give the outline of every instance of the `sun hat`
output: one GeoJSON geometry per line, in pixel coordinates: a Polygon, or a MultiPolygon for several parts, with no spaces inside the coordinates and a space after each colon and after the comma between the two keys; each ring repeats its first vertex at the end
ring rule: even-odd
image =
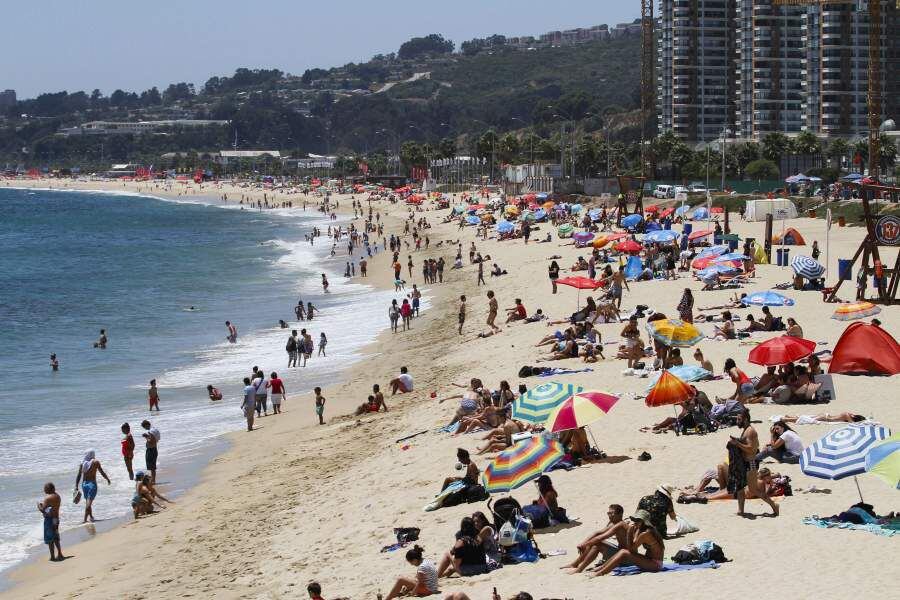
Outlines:
{"type": "Polygon", "coordinates": [[[675,489],[675,486],[664,484],[658,485],[657,491],[668,497],[671,501],[675,489]]]}
{"type": "Polygon", "coordinates": [[[649,512],[643,509],[639,509],[629,518],[634,521],[639,521],[648,527],[653,527],[651,520],[651,516],[649,512]]]}

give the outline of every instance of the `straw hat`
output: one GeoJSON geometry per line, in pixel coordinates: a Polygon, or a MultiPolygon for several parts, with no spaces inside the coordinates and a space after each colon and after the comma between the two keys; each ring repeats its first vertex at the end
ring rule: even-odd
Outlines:
{"type": "Polygon", "coordinates": [[[673,494],[675,490],[675,486],[664,484],[658,486],[656,491],[660,492],[671,500],[672,500],[673,494]]]}
{"type": "Polygon", "coordinates": [[[638,521],[642,522],[647,527],[653,528],[651,520],[651,516],[649,512],[643,509],[638,509],[630,518],[631,520],[638,521]]]}

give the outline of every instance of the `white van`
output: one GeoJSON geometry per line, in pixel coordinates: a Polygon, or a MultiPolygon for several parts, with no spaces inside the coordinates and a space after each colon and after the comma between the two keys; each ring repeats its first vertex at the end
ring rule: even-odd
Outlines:
{"type": "Polygon", "coordinates": [[[669,198],[674,196],[673,185],[657,185],[653,193],[654,198],[664,199],[669,198]]]}

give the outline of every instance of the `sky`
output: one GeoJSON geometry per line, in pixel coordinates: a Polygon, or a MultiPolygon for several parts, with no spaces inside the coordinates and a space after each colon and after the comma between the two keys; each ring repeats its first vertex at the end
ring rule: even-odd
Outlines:
{"type": "Polygon", "coordinates": [[[142,3],[117,0],[29,0],[4,10],[0,28],[0,56],[4,57],[4,67],[0,71],[0,89],[15,89],[20,99],[47,92],[100,89],[106,95],[118,88],[133,92],[183,81],[201,86],[212,75],[231,75],[237,67],[276,68],[298,75],[311,66],[325,68],[367,60],[375,54],[393,52],[408,38],[437,32],[459,44],[468,39],[499,33],[507,36],[530,35],[561,29],[628,22],[640,16],[639,0],[564,0],[556,2],[528,0],[453,0],[448,2],[393,0],[370,2],[340,0],[158,0],[142,3]]]}

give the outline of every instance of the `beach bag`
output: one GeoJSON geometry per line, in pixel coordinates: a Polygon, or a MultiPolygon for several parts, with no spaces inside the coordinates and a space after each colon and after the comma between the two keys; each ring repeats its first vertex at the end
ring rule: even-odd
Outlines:
{"type": "Polygon", "coordinates": [[[403,544],[414,541],[418,541],[419,537],[420,529],[414,527],[410,528],[402,527],[400,528],[394,528],[395,535],[399,544],[403,544]]]}
{"type": "Polygon", "coordinates": [[[545,506],[534,504],[523,507],[522,511],[531,521],[534,528],[539,529],[545,528],[550,526],[550,512],[545,506]]]}
{"type": "Polygon", "coordinates": [[[673,535],[684,535],[689,533],[693,533],[699,531],[699,527],[691,523],[685,518],[681,516],[677,516],[676,523],[676,529],[673,535]]]}
{"type": "Polygon", "coordinates": [[[512,521],[506,521],[500,529],[498,539],[498,545],[505,547],[511,547],[517,544],[528,541],[528,535],[531,525],[529,521],[523,517],[516,515],[512,521]]]}
{"type": "Polygon", "coordinates": [[[526,562],[536,562],[540,559],[537,550],[528,539],[506,549],[504,556],[504,562],[514,564],[526,562]]]}
{"type": "Polygon", "coordinates": [[[465,491],[466,497],[466,502],[470,503],[483,501],[488,499],[489,495],[481,484],[474,484],[467,487],[465,491]]]}

